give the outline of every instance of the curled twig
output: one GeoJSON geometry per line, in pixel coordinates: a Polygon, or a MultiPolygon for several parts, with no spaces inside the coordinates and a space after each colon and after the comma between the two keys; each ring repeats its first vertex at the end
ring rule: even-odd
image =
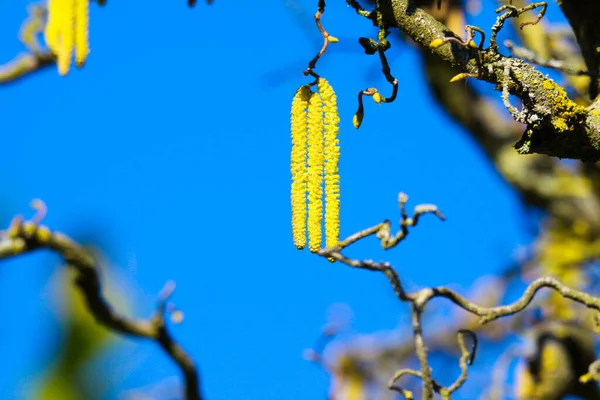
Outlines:
{"type": "Polygon", "coordinates": [[[456,75],[450,80],[450,84],[457,81],[471,77],[472,78],[479,78],[482,70],[481,60],[479,56],[479,51],[483,51],[483,46],[485,42],[485,33],[481,28],[471,25],[466,25],[465,28],[466,35],[464,39],[460,39],[456,37],[451,36],[435,39],[429,44],[429,48],[434,49],[451,42],[467,49],[477,49],[478,51],[476,59],[478,71],[477,74],[467,73],[463,72],[456,75]],[[478,45],[473,41],[475,32],[477,32],[482,36],[478,45]]]}
{"type": "Polygon", "coordinates": [[[443,390],[449,395],[457,390],[466,382],[468,374],[468,367],[472,365],[475,359],[478,345],[477,335],[473,331],[465,329],[460,329],[457,334],[457,337],[461,355],[459,362],[461,373],[454,383],[453,383],[448,387],[443,390]],[[465,336],[470,336],[472,343],[469,349],[465,342],[465,336]]]}
{"type": "Polygon", "coordinates": [[[473,365],[475,360],[478,346],[478,342],[477,335],[473,331],[466,329],[460,329],[457,335],[461,352],[464,356],[466,365],[469,366],[473,365]],[[464,337],[465,335],[471,337],[472,344],[469,350],[465,344],[464,337]]]}
{"type": "Polygon", "coordinates": [[[443,44],[451,42],[463,47],[468,48],[475,48],[483,51],[483,47],[485,40],[485,32],[481,28],[471,25],[466,25],[465,28],[466,35],[464,39],[460,39],[456,37],[450,36],[438,40],[433,42],[430,45],[431,48],[437,48],[443,44]],[[474,39],[473,41],[475,32],[480,33],[481,37],[479,44],[475,44],[474,39]]]}
{"type": "Polygon", "coordinates": [[[0,66],[0,84],[11,83],[33,72],[54,64],[56,59],[54,55],[49,51],[43,50],[37,37],[43,30],[46,22],[47,11],[45,5],[36,5],[28,6],[28,12],[29,16],[23,23],[19,32],[19,39],[28,50],[29,52],[17,55],[14,59],[0,66]]]}
{"type": "Polygon", "coordinates": [[[506,62],[504,66],[502,86],[502,97],[503,103],[506,108],[510,113],[514,120],[518,122],[524,123],[526,122],[524,113],[519,111],[516,107],[512,106],[509,99],[509,90],[511,74],[510,63],[506,62]]]}
{"type": "Polygon", "coordinates": [[[42,53],[42,47],[39,42],[38,36],[43,30],[46,23],[47,15],[47,9],[45,5],[39,4],[34,4],[27,7],[29,17],[22,23],[19,33],[19,38],[20,40],[32,54],[38,54],[42,53]]]}
{"type": "Polygon", "coordinates": [[[385,29],[381,28],[378,36],[379,42],[363,37],[359,38],[359,42],[365,50],[365,53],[371,55],[377,53],[379,54],[382,66],[382,72],[387,80],[392,86],[392,93],[390,97],[385,97],[381,95],[378,89],[374,88],[368,88],[358,93],[358,108],[354,116],[353,123],[356,129],[358,129],[362,123],[364,116],[364,108],[362,98],[364,95],[373,97],[374,101],[379,105],[381,103],[391,103],[396,99],[398,92],[398,80],[391,74],[391,70],[385,53],[390,47],[390,43],[386,40],[386,36],[390,33],[385,29]]]}
{"type": "Polygon", "coordinates": [[[36,212],[33,217],[32,216],[31,222],[37,227],[45,217],[47,213],[47,208],[45,204],[42,200],[38,199],[34,199],[30,204],[30,205],[36,212]]]}
{"type": "MultiPolygon", "coordinates": [[[[404,389],[396,384],[403,376],[408,375],[414,376],[418,378],[423,379],[423,374],[419,371],[412,369],[401,369],[395,373],[393,377],[389,380],[388,384],[388,388],[393,391],[400,393],[408,400],[413,399],[413,395],[411,391],[404,389]]],[[[436,382],[434,382],[434,389],[436,393],[439,393],[442,388],[442,386],[436,382]]]]}
{"type": "Polygon", "coordinates": [[[535,25],[544,17],[547,6],[547,2],[538,2],[536,3],[532,3],[522,8],[518,8],[512,5],[504,5],[495,10],[496,14],[503,13],[497,18],[496,22],[492,27],[492,31],[490,39],[490,46],[489,48],[492,53],[498,53],[497,35],[502,29],[507,19],[512,18],[516,18],[526,12],[538,8],[542,8],[535,19],[531,21],[523,22],[519,25],[522,30],[524,26],[531,25],[535,25]]]}
{"type": "Polygon", "coordinates": [[[149,339],[156,342],[178,366],[184,376],[185,384],[185,400],[201,400],[200,383],[197,369],[192,359],[173,338],[167,328],[164,316],[169,311],[167,301],[172,294],[175,287],[172,282],[167,283],[158,298],[156,313],[148,320],[136,320],[130,319],[116,312],[107,302],[102,293],[100,279],[98,274],[96,261],[91,254],[64,234],[52,231],[47,227],[40,224],[45,213],[46,207],[43,201],[37,200],[32,203],[37,212],[32,220],[24,221],[23,217],[15,217],[10,226],[4,233],[3,238],[0,242],[0,259],[6,259],[41,249],[48,249],[59,253],[69,266],[77,272],[75,283],[84,297],[87,307],[98,323],[115,332],[125,335],[149,339]]]}
{"type": "Polygon", "coordinates": [[[321,57],[325,52],[330,42],[334,43],[338,41],[338,39],[330,35],[323,27],[321,22],[321,18],[325,11],[325,0],[319,0],[318,9],[314,17],[317,27],[322,36],[324,41],[322,47],[316,56],[310,61],[306,70],[304,73],[305,76],[309,75],[316,66],[316,64],[321,57]]]}
{"type": "Polygon", "coordinates": [[[534,3],[530,4],[522,9],[522,13],[523,12],[531,10],[538,8],[542,8],[534,20],[530,21],[522,22],[519,26],[522,30],[525,26],[530,25],[532,26],[538,24],[545,14],[548,4],[545,2],[537,2],[539,3],[534,3]]]}
{"type": "Polygon", "coordinates": [[[337,327],[332,325],[328,325],[323,330],[317,339],[313,347],[304,351],[304,357],[306,360],[321,364],[322,364],[323,360],[322,354],[325,349],[327,345],[334,337],[337,333],[337,327]]]}
{"type": "Polygon", "coordinates": [[[393,102],[396,98],[398,90],[398,80],[391,74],[391,70],[383,47],[378,47],[378,54],[379,54],[382,66],[382,72],[387,80],[392,86],[392,95],[388,98],[382,97],[381,101],[387,103],[393,102]]]}

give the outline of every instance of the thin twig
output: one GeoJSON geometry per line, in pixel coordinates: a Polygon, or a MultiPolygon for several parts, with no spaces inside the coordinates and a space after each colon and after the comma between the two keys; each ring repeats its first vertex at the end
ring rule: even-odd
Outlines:
{"type": "Polygon", "coordinates": [[[376,53],[379,55],[382,67],[382,72],[387,80],[392,86],[392,93],[390,97],[385,97],[381,95],[378,89],[374,88],[368,88],[358,93],[358,108],[355,114],[354,121],[355,128],[358,129],[362,123],[364,116],[364,109],[362,97],[365,95],[373,97],[374,101],[378,104],[382,103],[391,103],[396,99],[398,92],[398,80],[391,74],[391,70],[385,53],[391,46],[390,42],[385,38],[389,35],[389,30],[385,28],[381,27],[378,34],[378,41],[363,37],[359,38],[359,42],[364,49],[366,54],[372,55],[376,53]]]}
{"type": "MultiPolygon", "coordinates": [[[[420,372],[413,369],[401,369],[396,372],[393,377],[389,380],[388,385],[389,389],[400,393],[407,399],[412,399],[413,395],[411,391],[401,388],[397,383],[402,377],[406,375],[410,375],[418,378],[423,379],[423,374],[420,372]]],[[[441,390],[442,386],[434,381],[433,384],[434,389],[437,393],[441,390]]]]}
{"type": "Polygon", "coordinates": [[[506,375],[510,365],[519,354],[518,354],[516,346],[513,344],[498,357],[492,368],[492,374],[491,383],[487,392],[478,400],[499,400],[504,398],[505,387],[506,383],[506,375]]]}
{"type": "Polygon", "coordinates": [[[514,119],[515,121],[525,123],[525,118],[524,113],[519,111],[517,108],[511,105],[509,97],[509,89],[511,74],[510,63],[506,62],[504,66],[502,86],[502,97],[503,103],[506,108],[514,119]]]}
{"type": "Polygon", "coordinates": [[[453,42],[460,46],[467,48],[470,47],[478,48],[479,50],[483,50],[483,46],[485,42],[485,32],[481,28],[471,25],[466,25],[465,28],[466,35],[464,39],[460,39],[452,36],[446,37],[441,41],[444,43],[453,42]],[[481,38],[478,46],[473,40],[475,31],[481,34],[481,38]]]}
{"type": "Polygon", "coordinates": [[[475,359],[478,343],[477,335],[472,331],[466,329],[462,329],[457,332],[457,337],[461,354],[459,362],[461,373],[459,377],[448,387],[443,390],[449,395],[458,390],[466,382],[468,374],[468,367],[472,365],[475,359]],[[472,344],[469,349],[465,342],[465,336],[469,336],[471,338],[472,344]]]}
{"type": "Polygon", "coordinates": [[[592,380],[597,381],[595,382],[600,382],[600,360],[595,361],[589,365],[587,373],[579,378],[580,383],[586,383],[592,380]]]}
{"type": "Polygon", "coordinates": [[[318,53],[309,63],[304,75],[314,74],[313,69],[316,68],[316,64],[321,57],[327,49],[330,42],[337,42],[337,38],[330,35],[323,27],[321,22],[321,18],[325,11],[325,0],[319,0],[318,9],[314,17],[315,22],[319,31],[323,37],[323,43],[322,47],[318,53]]]}
{"type": "Polygon", "coordinates": [[[547,7],[547,2],[539,2],[537,3],[532,3],[522,8],[518,8],[512,5],[504,5],[495,10],[496,13],[502,13],[497,19],[495,24],[491,28],[492,32],[490,40],[490,46],[489,50],[493,53],[498,53],[497,35],[502,29],[507,19],[512,18],[516,18],[526,12],[537,8],[541,8],[541,11],[533,21],[522,22],[520,25],[521,30],[524,26],[531,25],[536,25],[544,15],[547,7]]]}

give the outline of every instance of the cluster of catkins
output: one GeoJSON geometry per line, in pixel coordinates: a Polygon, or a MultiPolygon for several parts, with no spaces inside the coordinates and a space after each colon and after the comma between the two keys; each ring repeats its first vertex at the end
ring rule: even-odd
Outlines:
{"type": "Polygon", "coordinates": [[[320,251],[322,236],[323,204],[323,192],[325,192],[325,235],[327,248],[339,243],[339,184],[340,180],[338,168],[340,152],[338,135],[339,131],[339,116],[336,95],[328,81],[318,77],[317,92],[313,92],[309,86],[303,86],[298,89],[293,99],[291,111],[291,130],[292,140],[291,163],[292,185],[291,189],[292,227],[294,243],[299,250],[306,246],[308,226],[308,243],[310,251],[314,253],[320,251]]]}
{"type": "Polygon", "coordinates": [[[89,7],[89,0],[48,0],[47,11],[47,21],[44,32],[45,41],[48,47],[57,58],[58,71],[61,76],[66,75],[69,71],[73,56],[73,49],[75,53],[75,62],[77,67],[81,68],[84,64],[89,52],[88,39],[89,7]]]}

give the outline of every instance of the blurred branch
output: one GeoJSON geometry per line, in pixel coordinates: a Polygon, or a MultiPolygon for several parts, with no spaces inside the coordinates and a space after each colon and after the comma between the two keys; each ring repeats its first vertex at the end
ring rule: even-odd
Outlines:
{"type": "MultiPolygon", "coordinates": [[[[103,380],[90,379],[86,372],[99,354],[105,352],[110,345],[114,343],[116,337],[103,327],[95,322],[93,317],[88,311],[83,298],[79,295],[78,290],[71,282],[75,272],[70,269],[59,269],[51,280],[52,289],[54,300],[58,303],[56,307],[61,321],[62,334],[52,340],[50,347],[57,350],[39,382],[31,386],[35,388],[29,397],[38,400],[77,400],[81,399],[92,400],[100,400],[104,398],[115,378],[123,379],[123,374],[113,370],[103,373],[103,380]]],[[[110,291],[112,286],[110,280],[105,280],[104,289],[110,291]]],[[[105,271],[106,263],[100,261],[96,264],[105,271]]]]}
{"type": "Polygon", "coordinates": [[[41,49],[37,36],[43,31],[47,15],[46,6],[41,4],[35,4],[28,7],[29,16],[22,24],[19,34],[19,39],[30,52],[17,55],[14,59],[0,66],[0,84],[11,83],[34,72],[54,64],[56,59],[54,55],[49,51],[41,49]]]}
{"type": "Polygon", "coordinates": [[[452,385],[448,387],[447,392],[452,393],[462,386],[467,379],[468,373],[468,367],[472,365],[475,359],[478,343],[477,337],[475,333],[469,330],[464,329],[460,329],[457,334],[458,341],[461,355],[459,363],[461,374],[452,385]],[[465,342],[464,336],[468,336],[471,338],[472,344],[469,349],[465,342]]]}
{"type": "MultiPolygon", "coordinates": [[[[196,0],[188,0],[188,2],[187,2],[189,7],[192,8],[195,6],[196,2],[196,0]]],[[[213,3],[213,0],[206,0],[206,3],[210,5],[211,4],[213,3]]]]}
{"type": "Polygon", "coordinates": [[[55,58],[49,51],[44,53],[34,54],[28,53],[19,55],[14,59],[5,64],[0,65],[0,84],[11,83],[32,73],[38,71],[47,66],[52,66],[55,62],[55,58]]]}
{"type": "MultiPolygon", "coordinates": [[[[29,15],[22,25],[19,34],[19,39],[30,52],[18,55],[13,59],[1,65],[0,66],[0,84],[11,83],[30,74],[41,70],[56,63],[56,58],[51,51],[43,49],[38,40],[37,36],[43,31],[47,21],[47,9],[45,3],[28,5],[28,11],[29,15]]],[[[101,6],[105,6],[106,0],[96,0],[96,3],[101,6]]],[[[197,1],[194,0],[188,0],[188,6],[193,7],[197,1]]],[[[212,4],[214,0],[205,0],[208,5],[212,4]]]]}
{"type": "MultiPolygon", "coordinates": [[[[404,337],[399,341],[394,340],[388,344],[382,344],[382,338],[376,335],[376,338],[358,339],[349,343],[336,361],[327,363],[322,359],[320,364],[333,375],[340,370],[340,363],[346,363],[356,366],[354,370],[346,373],[360,373],[365,381],[372,382],[370,388],[374,391],[373,398],[383,399],[388,397],[383,390],[390,381],[389,377],[395,374],[399,365],[410,365],[415,355],[415,344],[412,337],[404,337]]],[[[520,327],[527,316],[519,313],[514,319],[499,321],[494,324],[482,325],[470,314],[459,311],[445,320],[430,312],[428,315],[434,327],[444,326],[444,329],[432,329],[427,336],[427,347],[431,355],[452,354],[462,355],[456,344],[456,332],[466,329],[477,334],[478,341],[487,343],[497,343],[520,327]]],[[[489,284],[482,285],[474,296],[476,300],[487,305],[496,305],[504,294],[507,283],[494,278],[489,284]]]]}
{"type": "Polygon", "coordinates": [[[576,0],[563,0],[558,2],[561,10],[569,22],[574,32],[587,68],[593,74],[589,86],[589,93],[592,100],[598,97],[598,76],[600,73],[600,57],[597,50],[600,46],[600,24],[597,23],[600,19],[600,2],[596,1],[576,0]]]}
{"type": "Polygon", "coordinates": [[[600,381],[600,360],[595,361],[589,365],[588,372],[584,375],[579,378],[579,382],[585,383],[589,382],[593,380],[596,381],[600,381]]]}
{"type": "Polygon", "coordinates": [[[96,262],[91,254],[64,234],[52,231],[47,227],[39,224],[45,215],[46,210],[45,205],[38,200],[32,203],[33,207],[37,209],[36,215],[29,221],[25,221],[22,216],[15,217],[0,241],[0,259],[5,259],[21,255],[41,249],[47,249],[57,252],[76,273],[75,283],[85,300],[87,307],[98,323],[117,333],[154,340],[179,367],[184,377],[185,383],[185,400],[201,400],[199,376],[194,362],[181,346],[176,343],[167,329],[164,315],[168,312],[167,301],[175,288],[174,283],[167,283],[159,296],[156,312],[149,320],[134,320],[121,315],[110,306],[102,294],[102,290],[96,262]]]}
{"type": "Polygon", "coordinates": [[[524,60],[533,64],[550,68],[555,69],[564,73],[567,74],[579,76],[596,76],[596,73],[579,69],[565,64],[564,61],[552,59],[544,59],[534,52],[524,47],[515,45],[511,40],[507,40],[503,43],[510,51],[513,56],[524,60]]]}
{"type": "Polygon", "coordinates": [[[512,361],[519,355],[514,345],[507,348],[496,360],[492,368],[491,376],[492,374],[491,383],[488,389],[480,398],[480,400],[499,400],[505,398],[506,378],[507,372],[512,361]]]}

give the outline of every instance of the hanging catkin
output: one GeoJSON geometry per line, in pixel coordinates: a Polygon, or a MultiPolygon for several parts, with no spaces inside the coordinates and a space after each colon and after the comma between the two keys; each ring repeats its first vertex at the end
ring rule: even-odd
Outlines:
{"type": "Polygon", "coordinates": [[[44,32],[44,38],[48,47],[56,57],[59,75],[64,76],[68,74],[73,58],[73,53],[75,52],[76,67],[82,67],[84,64],[89,52],[88,36],[89,14],[89,0],[48,0],[47,11],[47,20],[44,32]]]}
{"type": "Polygon", "coordinates": [[[340,218],[340,180],[338,167],[340,155],[338,134],[340,121],[335,92],[327,80],[318,77],[317,86],[318,92],[312,92],[308,86],[303,86],[297,90],[292,102],[291,117],[291,128],[292,140],[291,163],[292,184],[291,189],[292,217],[292,229],[295,247],[302,250],[307,244],[306,237],[308,233],[308,246],[311,252],[316,253],[321,249],[322,240],[323,206],[323,195],[325,191],[325,240],[327,248],[339,244],[340,218]]]}
{"type": "Polygon", "coordinates": [[[311,93],[308,108],[308,174],[307,178],[308,200],[308,236],[309,250],[314,253],[320,251],[322,238],[323,184],[324,142],[323,133],[323,104],[319,93],[311,93]]]}
{"type": "Polygon", "coordinates": [[[339,188],[340,180],[338,167],[340,154],[338,135],[339,133],[339,119],[337,103],[337,97],[328,81],[320,77],[318,84],[318,88],[323,102],[324,118],[324,157],[325,161],[324,170],[325,196],[325,231],[326,247],[331,247],[337,245],[339,241],[339,229],[340,221],[339,217],[340,209],[340,192],[339,188]]]}
{"type": "Polygon", "coordinates": [[[307,139],[308,105],[311,91],[308,86],[302,86],[297,91],[292,101],[291,116],[291,133],[292,139],[291,162],[292,183],[291,188],[292,222],[292,228],[294,243],[297,249],[302,249],[306,246],[307,190],[307,139]]]}

